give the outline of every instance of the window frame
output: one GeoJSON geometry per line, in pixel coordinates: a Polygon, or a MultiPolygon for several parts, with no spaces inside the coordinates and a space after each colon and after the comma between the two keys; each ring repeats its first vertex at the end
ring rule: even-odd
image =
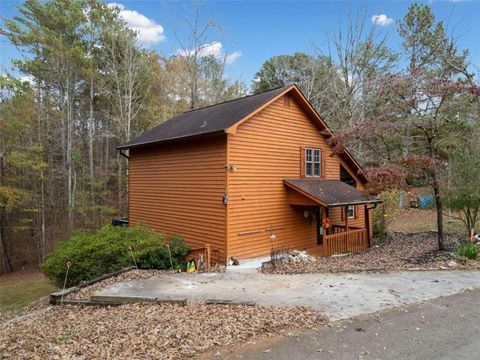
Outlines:
{"type": "Polygon", "coordinates": [[[347,207],[346,214],[348,219],[355,219],[356,217],[356,206],[354,205],[348,205],[347,207]],[[350,207],[352,210],[352,215],[349,215],[349,211],[350,207]]]}
{"type": "Polygon", "coordinates": [[[305,150],[305,161],[303,165],[305,169],[305,177],[321,177],[322,173],[322,168],[321,164],[322,160],[322,151],[320,148],[306,147],[305,150]],[[315,165],[318,164],[318,174],[315,174],[315,165]],[[308,168],[307,164],[311,164],[310,165],[311,174],[308,174],[308,168]],[[308,154],[310,150],[311,154],[310,160],[308,160],[308,154]],[[318,152],[318,158],[316,161],[315,157],[315,153],[318,152]]]}

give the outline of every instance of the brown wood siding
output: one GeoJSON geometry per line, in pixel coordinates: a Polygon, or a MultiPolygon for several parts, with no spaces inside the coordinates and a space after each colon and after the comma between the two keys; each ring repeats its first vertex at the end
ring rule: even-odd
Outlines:
{"type": "Polygon", "coordinates": [[[222,202],[226,184],[225,166],[226,162],[226,136],[200,140],[192,140],[145,148],[131,150],[129,164],[129,223],[133,225],[142,223],[153,228],[159,232],[177,234],[183,237],[194,247],[202,247],[206,244],[210,244],[212,248],[212,261],[217,262],[225,262],[226,246],[226,207],[222,202]]]}
{"type": "MultiPolygon", "coordinates": [[[[325,179],[340,179],[340,157],[334,154],[319,130],[294,99],[290,99],[290,106],[285,106],[283,99],[279,99],[239,126],[235,134],[229,134],[228,155],[228,163],[233,165],[238,169],[228,174],[228,190],[229,194],[227,235],[228,255],[243,258],[268,255],[272,245],[270,227],[276,228],[274,246],[287,246],[299,249],[315,246],[317,242],[316,227],[316,219],[304,218],[303,213],[305,207],[288,205],[288,193],[282,180],[286,178],[299,178],[301,174],[300,148],[304,146],[321,148],[325,158],[325,179]]],[[[363,209],[358,208],[359,216],[355,221],[363,221],[363,209]]]]}

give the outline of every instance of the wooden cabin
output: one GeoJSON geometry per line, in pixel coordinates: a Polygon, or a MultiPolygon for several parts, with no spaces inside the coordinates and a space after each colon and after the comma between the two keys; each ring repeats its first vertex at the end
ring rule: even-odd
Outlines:
{"type": "Polygon", "coordinates": [[[122,151],[129,149],[128,212],[130,226],[141,223],[164,233],[173,233],[182,236],[195,248],[211,247],[213,262],[225,263],[230,256],[244,259],[269,255],[272,249],[286,247],[292,249],[305,249],[316,254],[325,255],[359,251],[368,247],[372,236],[372,210],[378,200],[363,193],[366,180],[359,165],[347,150],[337,155],[326,141],[332,133],[298,88],[293,85],[182,113],[118,148],[122,151]]]}

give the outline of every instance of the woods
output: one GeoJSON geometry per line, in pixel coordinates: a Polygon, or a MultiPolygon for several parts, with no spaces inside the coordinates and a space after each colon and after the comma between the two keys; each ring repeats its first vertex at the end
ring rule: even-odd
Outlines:
{"type": "MultiPolygon", "coordinates": [[[[120,14],[120,7],[96,0],[50,1],[26,0],[19,8],[20,16],[5,20],[0,33],[22,53],[13,63],[11,71],[0,78],[0,226],[1,272],[8,272],[23,265],[40,263],[57,242],[80,230],[98,229],[110,221],[112,216],[125,214],[127,207],[127,159],[116,150],[116,146],[181,112],[239,97],[248,93],[247,85],[239,79],[230,79],[226,75],[227,54],[217,56],[205,54],[205,47],[215,45],[218,26],[214,21],[202,21],[201,8],[197,7],[177,24],[184,30],[175,36],[181,51],[173,54],[163,54],[140,45],[137,32],[130,29],[120,14]]],[[[474,228],[479,218],[479,197],[473,190],[480,188],[477,157],[480,140],[480,90],[477,67],[470,62],[468,50],[457,49],[454,38],[426,5],[414,4],[396,25],[398,34],[402,40],[402,52],[391,49],[386,38],[375,29],[367,29],[365,15],[352,16],[348,28],[335,32],[327,46],[314,44],[311,53],[279,54],[265,61],[252,83],[251,92],[260,92],[295,82],[337,135],[329,139],[339,154],[346,146],[363,165],[373,193],[414,185],[430,186],[437,205],[438,244],[443,248],[443,215],[449,208],[463,219],[467,229],[474,228]]]]}
{"type": "MultiPolygon", "coordinates": [[[[195,56],[190,54],[166,56],[142,47],[137,40],[139,35],[129,28],[121,17],[119,8],[94,0],[63,1],[57,0],[45,2],[27,0],[19,8],[20,16],[5,20],[1,33],[18,48],[22,56],[13,62],[12,71],[1,76],[0,133],[0,220],[1,272],[8,272],[17,267],[41,262],[57,241],[65,239],[79,229],[97,229],[110,221],[112,215],[126,214],[126,159],[116,151],[116,146],[182,111],[243,95],[245,91],[244,83],[230,81],[224,74],[225,60],[211,56],[195,56]],[[192,93],[191,82],[195,81],[195,89],[192,93]],[[187,79],[183,76],[192,73],[187,79]]],[[[197,12],[193,21],[202,26],[197,12]]]]}

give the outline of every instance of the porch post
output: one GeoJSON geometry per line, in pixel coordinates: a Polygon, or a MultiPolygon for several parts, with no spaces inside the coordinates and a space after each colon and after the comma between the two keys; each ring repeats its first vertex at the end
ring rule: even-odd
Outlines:
{"type": "Polygon", "coordinates": [[[322,208],[321,215],[321,219],[322,231],[322,244],[325,245],[326,235],[328,229],[323,226],[325,218],[327,217],[326,210],[327,212],[327,208],[322,208]]]}
{"type": "Polygon", "coordinates": [[[329,227],[327,229],[323,229],[326,230],[323,232],[327,234],[325,235],[329,235],[330,233],[330,229],[332,226],[331,221],[330,223],[329,208],[327,207],[325,207],[325,216],[328,218],[329,222],[329,227]]]}
{"type": "Polygon", "coordinates": [[[345,232],[348,232],[348,206],[345,206],[343,209],[345,216],[345,232]]]}
{"type": "Polygon", "coordinates": [[[367,231],[367,236],[368,244],[369,248],[371,246],[370,229],[369,212],[368,206],[366,203],[364,207],[365,209],[365,227],[367,231]]]}

